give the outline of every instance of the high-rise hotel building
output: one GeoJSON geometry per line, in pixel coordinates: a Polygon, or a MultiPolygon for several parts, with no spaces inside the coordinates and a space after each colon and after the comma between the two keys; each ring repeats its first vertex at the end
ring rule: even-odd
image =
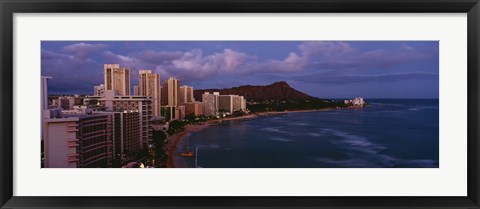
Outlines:
{"type": "Polygon", "coordinates": [[[219,112],[219,92],[215,92],[212,94],[208,93],[210,92],[205,92],[202,96],[202,101],[204,105],[204,112],[203,110],[204,115],[209,116],[217,116],[219,112]]]}
{"type": "Polygon", "coordinates": [[[138,95],[143,96],[148,96],[152,98],[152,99],[153,116],[160,116],[161,108],[161,100],[160,96],[161,91],[160,86],[160,75],[156,73],[152,73],[152,71],[150,70],[140,70],[139,73],[139,80],[138,95]]]}
{"type": "Polygon", "coordinates": [[[100,106],[104,107],[108,111],[138,111],[140,119],[139,121],[140,135],[140,143],[145,146],[152,143],[152,131],[149,122],[151,119],[153,114],[152,107],[152,101],[151,97],[145,96],[117,96],[113,94],[113,91],[105,91],[105,97],[98,97],[90,96],[89,99],[96,99],[99,103],[100,106]]]}
{"type": "Polygon", "coordinates": [[[169,79],[164,81],[163,84],[161,92],[161,104],[164,106],[168,106],[175,107],[179,105],[179,99],[180,85],[180,81],[174,77],[170,77],[169,79]]]}
{"type": "Polygon", "coordinates": [[[234,95],[219,95],[218,98],[218,108],[219,112],[226,113],[233,113],[234,111],[233,105],[234,95]]]}
{"type": "Polygon", "coordinates": [[[204,114],[204,103],[202,102],[189,102],[184,104],[185,106],[185,115],[190,115],[192,114],[196,116],[199,116],[204,114]]]}
{"type": "Polygon", "coordinates": [[[44,127],[45,129],[45,137],[44,141],[45,149],[44,151],[45,155],[44,166],[47,168],[84,168],[111,167],[113,155],[112,148],[112,119],[110,115],[102,114],[97,114],[93,115],[79,115],[60,118],[45,119],[44,127]]]}
{"type": "Polygon", "coordinates": [[[194,102],[193,91],[193,87],[185,85],[184,86],[180,86],[179,100],[179,104],[184,104],[190,102],[194,102]]]}
{"type": "Polygon", "coordinates": [[[141,129],[140,124],[141,118],[139,112],[135,110],[131,110],[129,111],[98,111],[93,114],[106,114],[111,115],[113,124],[112,128],[113,152],[113,158],[122,161],[129,160],[139,152],[140,152],[142,148],[140,131],[141,129]]]}
{"type": "Polygon", "coordinates": [[[113,90],[115,93],[115,95],[125,96],[129,96],[130,94],[130,70],[127,68],[120,68],[119,64],[105,64],[104,67],[104,79],[105,91],[108,90],[113,90]]]}

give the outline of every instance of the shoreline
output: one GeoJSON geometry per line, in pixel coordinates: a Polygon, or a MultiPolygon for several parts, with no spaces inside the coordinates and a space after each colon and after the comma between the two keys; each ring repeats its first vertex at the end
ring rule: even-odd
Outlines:
{"type": "Polygon", "coordinates": [[[211,125],[214,125],[226,121],[249,120],[261,117],[265,117],[285,114],[292,113],[313,112],[332,111],[330,110],[346,109],[344,108],[322,108],[324,109],[302,110],[280,111],[273,111],[250,114],[238,117],[226,118],[212,120],[204,122],[200,124],[194,125],[187,125],[183,131],[179,132],[168,138],[170,142],[167,146],[167,156],[168,154],[167,168],[176,168],[176,161],[175,157],[176,151],[181,140],[184,136],[191,132],[197,132],[206,128],[211,125]]]}
{"type": "Polygon", "coordinates": [[[168,138],[170,142],[167,146],[167,152],[168,158],[167,167],[170,168],[175,168],[175,156],[174,156],[177,149],[177,147],[181,140],[184,136],[191,132],[196,132],[201,130],[209,126],[208,121],[201,124],[193,125],[187,125],[183,131],[179,132],[168,138]]]}

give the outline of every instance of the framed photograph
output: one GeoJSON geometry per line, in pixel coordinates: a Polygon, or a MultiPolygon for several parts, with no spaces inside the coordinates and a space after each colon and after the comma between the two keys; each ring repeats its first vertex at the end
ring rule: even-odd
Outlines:
{"type": "Polygon", "coordinates": [[[2,20],[1,47],[1,107],[0,208],[139,208],[278,208],[479,208],[479,137],[478,127],[479,105],[479,0],[453,1],[301,1],[263,0],[251,2],[198,0],[174,1],[39,1],[1,1],[2,20]]]}

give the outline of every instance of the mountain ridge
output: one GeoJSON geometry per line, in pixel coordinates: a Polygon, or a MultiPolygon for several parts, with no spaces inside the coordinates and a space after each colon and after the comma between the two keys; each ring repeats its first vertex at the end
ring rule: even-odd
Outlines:
{"type": "Polygon", "coordinates": [[[237,95],[244,96],[247,101],[254,101],[277,100],[281,101],[290,100],[314,100],[319,99],[297,90],[293,88],[285,81],[278,81],[268,85],[245,85],[236,87],[221,89],[208,89],[194,90],[194,94],[195,100],[200,101],[202,100],[202,93],[207,92],[213,93],[214,92],[218,92],[222,95],[237,95]]]}

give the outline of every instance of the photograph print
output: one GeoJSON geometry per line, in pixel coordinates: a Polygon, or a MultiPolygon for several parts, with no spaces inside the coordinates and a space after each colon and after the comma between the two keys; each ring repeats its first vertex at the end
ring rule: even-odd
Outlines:
{"type": "Polygon", "coordinates": [[[292,41],[41,41],[41,168],[293,168],[439,168],[439,41],[324,41],[318,40],[292,41]]]}

